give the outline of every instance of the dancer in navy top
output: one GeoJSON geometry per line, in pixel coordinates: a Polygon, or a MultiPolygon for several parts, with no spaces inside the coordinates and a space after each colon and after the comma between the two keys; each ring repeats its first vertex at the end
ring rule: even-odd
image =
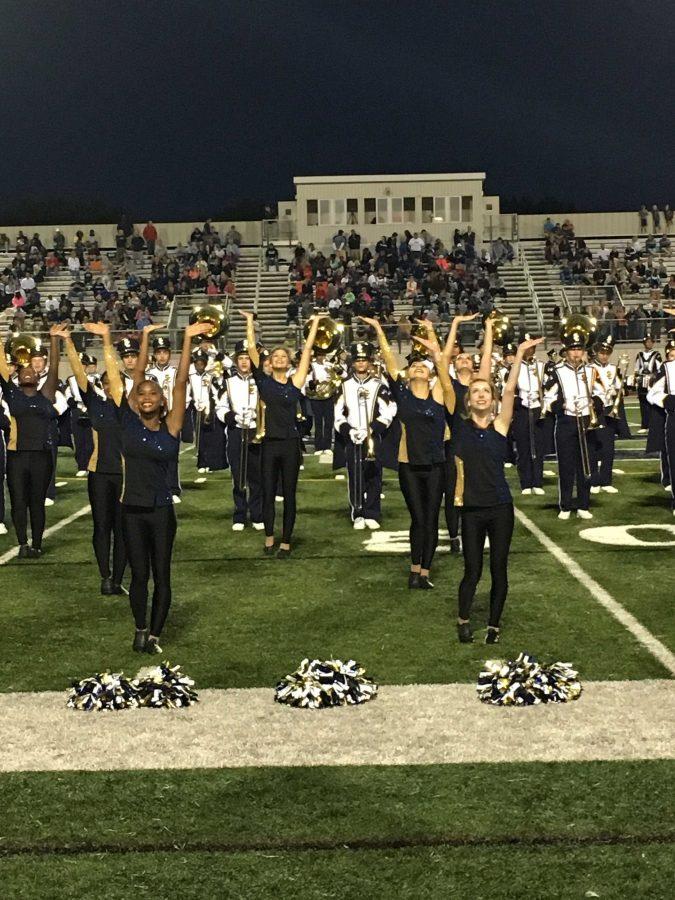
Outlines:
{"type": "Polygon", "coordinates": [[[308,375],[312,350],[321,317],[314,317],[300,360],[293,374],[289,374],[292,361],[286,346],[273,347],[269,355],[271,374],[267,376],[261,367],[259,350],[256,346],[253,313],[239,310],[247,321],[247,348],[260,399],[265,404],[264,419],[264,434],[261,447],[261,471],[263,514],[265,537],[264,554],[274,555],[275,497],[280,478],[283,497],[283,528],[277,558],[289,558],[291,551],[290,543],[296,518],[296,495],[298,475],[302,459],[301,436],[298,426],[297,414],[299,405],[303,398],[302,390],[308,375]]]}
{"type": "MultiPolygon", "coordinates": [[[[186,404],[186,393],[191,354],[191,338],[209,331],[210,323],[196,323],[185,328],[182,352],[173,390],[171,410],[166,412],[166,400],[159,384],[145,377],[148,354],[149,334],[159,326],[148,325],[143,331],[138,364],[133,375],[134,385],[128,397],[124,393],[120,372],[111,357],[106,356],[111,396],[119,408],[124,466],[124,483],[122,497],[122,529],[131,572],[129,595],[136,628],[132,649],[152,653],[162,653],[158,640],[166,620],[171,602],[171,559],[176,526],[170,482],[171,465],[177,457],[186,404]],[[147,628],[148,586],[151,570],[154,583],[149,632],[147,628]]],[[[86,325],[88,331],[105,336],[108,332],[108,326],[100,322],[86,325]]]]}

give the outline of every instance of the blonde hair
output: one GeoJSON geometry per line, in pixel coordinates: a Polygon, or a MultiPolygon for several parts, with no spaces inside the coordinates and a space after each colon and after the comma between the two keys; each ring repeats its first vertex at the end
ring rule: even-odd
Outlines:
{"type": "Polygon", "coordinates": [[[487,384],[490,390],[493,404],[494,406],[499,398],[496,386],[490,378],[486,378],[474,373],[471,378],[467,386],[467,390],[464,396],[463,402],[464,408],[464,418],[469,418],[471,413],[469,402],[470,400],[470,392],[472,385],[479,382],[487,384]]]}

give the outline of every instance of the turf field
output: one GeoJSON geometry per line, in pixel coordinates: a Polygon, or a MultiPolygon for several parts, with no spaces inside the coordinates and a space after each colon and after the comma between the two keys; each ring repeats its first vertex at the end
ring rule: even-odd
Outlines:
{"type": "MultiPolygon", "coordinates": [[[[3,772],[0,776],[0,879],[5,897],[383,897],[395,891],[399,896],[481,898],[668,897],[673,845],[673,759],[432,765],[255,766],[136,771],[3,772]]],[[[182,455],[183,493],[174,568],[174,603],[163,641],[166,656],[194,677],[198,688],[270,688],[306,655],[355,657],[384,685],[473,683],[485,658],[521,652],[574,662],[583,682],[640,682],[674,675],[655,648],[675,653],[673,618],[675,525],[655,460],[632,458],[617,461],[619,495],[593,497],[593,522],[557,521],[555,479],[548,476],[546,497],[515,497],[523,518],[517,523],[511,559],[510,588],[498,654],[486,652],[479,630],[474,645],[459,646],[453,626],[461,559],[447,553],[444,539],[434,567],[435,592],[410,594],[406,587],[405,512],[395,479],[386,479],[382,533],[354,532],[348,524],[345,482],[336,482],[329,467],[308,456],[302,476],[294,553],[290,561],[262,558],[260,532],[230,532],[230,476],[219,472],[198,485],[191,450],[182,455]],[[638,625],[637,634],[578,579],[586,575],[638,625]],[[582,572],[575,577],[536,535],[554,542],[582,572]]],[[[1,692],[65,691],[70,682],[107,667],[134,674],[139,660],[130,648],[133,629],[126,598],[101,598],[92,556],[89,517],[84,514],[46,538],[44,559],[20,562],[6,556],[12,537],[0,538],[1,692]]],[[[56,525],[86,507],[86,481],[75,478],[72,455],[60,454],[58,503],[48,511],[48,526],[56,525]]],[[[487,582],[483,580],[476,603],[475,627],[486,619],[487,582]]],[[[342,716],[339,710],[295,715],[342,716]]]]}

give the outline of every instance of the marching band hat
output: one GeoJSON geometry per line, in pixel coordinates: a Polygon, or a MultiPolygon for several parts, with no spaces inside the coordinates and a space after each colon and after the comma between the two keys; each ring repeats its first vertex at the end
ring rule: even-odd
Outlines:
{"type": "Polygon", "coordinates": [[[546,351],[546,354],[549,360],[553,361],[558,354],[558,352],[557,348],[553,347],[546,351]]]}
{"type": "Polygon", "coordinates": [[[97,365],[97,357],[90,355],[85,352],[81,352],[79,355],[80,360],[83,366],[97,365]]]}
{"type": "Polygon", "coordinates": [[[565,351],[573,349],[586,349],[587,345],[587,335],[580,331],[573,331],[568,335],[566,340],[561,349],[561,355],[564,355],[565,351]]]}
{"type": "Polygon", "coordinates": [[[654,338],[652,334],[648,331],[645,335],[642,340],[643,344],[647,342],[648,341],[654,342],[654,338]]]}
{"type": "Polygon", "coordinates": [[[512,343],[506,343],[503,347],[503,357],[509,356],[511,355],[515,356],[517,351],[516,345],[512,343]]]}
{"type": "Polygon", "coordinates": [[[372,343],[367,341],[356,341],[351,344],[349,348],[349,353],[353,361],[356,360],[372,360],[374,353],[374,347],[372,343]]]}
{"type": "Polygon", "coordinates": [[[670,351],[671,350],[675,350],[675,337],[672,337],[667,340],[664,348],[666,353],[670,351]]]}
{"type": "Polygon", "coordinates": [[[153,350],[171,350],[171,343],[169,339],[165,337],[159,337],[154,339],[152,344],[153,350]]]}
{"type": "Polygon", "coordinates": [[[595,343],[593,350],[597,353],[599,351],[611,352],[614,348],[614,339],[610,334],[604,338],[595,343]]]}
{"type": "Polygon", "coordinates": [[[48,351],[46,347],[40,344],[37,345],[37,346],[30,350],[30,358],[43,357],[41,358],[48,359],[48,351]]]}
{"type": "Polygon", "coordinates": [[[139,355],[140,351],[140,347],[137,340],[128,338],[124,338],[115,345],[118,353],[121,357],[128,355],[139,355]]]}
{"type": "Polygon", "coordinates": [[[195,349],[192,354],[192,358],[193,362],[199,361],[203,361],[208,362],[210,358],[208,352],[202,349],[195,349]]]}

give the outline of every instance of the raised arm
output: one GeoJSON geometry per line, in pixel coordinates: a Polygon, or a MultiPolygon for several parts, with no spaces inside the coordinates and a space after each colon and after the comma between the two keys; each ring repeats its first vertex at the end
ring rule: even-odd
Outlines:
{"type": "Polygon", "coordinates": [[[190,324],[185,328],[182,350],[172,395],[172,407],[166,418],[167,430],[175,437],[180,433],[185,415],[187,386],[191,358],[192,338],[207,333],[212,326],[207,322],[190,324]]]}
{"type": "Polygon", "coordinates": [[[10,382],[10,372],[5,353],[4,348],[0,345],[0,378],[6,382],[10,382]]]}
{"type": "Polygon", "coordinates": [[[252,363],[255,368],[259,367],[260,361],[260,355],[256,346],[255,331],[253,313],[242,309],[237,310],[246,320],[246,331],[247,351],[252,363]]]}
{"type": "Polygon", "coordinates": [[[124,392],[124,388],[119,369],[118,363],[112,343],[109,325],[106,323],[96,323],[90,322],[84,324],[85,330],[102,338],[105,369],[108,379],[109,394],[117,406],[121,405],[124,392]]]}
{"type": "Polygon", "coordinates": [[[444,355],[450,358],[452,351],[457,339],[458,330],[460,325],[466,322],[473,321],[478,317],[479,313],[475,313],[470,315],[465,315],[455,316],[452,321],[451,325],[444,348],[444,355]]]}
{"type": "Polygon", "coordinates": [[[446,341],[445,349],[441,353],[437,340],[427,339],[416,337],[417,342],[426,347],[435,365],[437,374],[437,381],[432,390],[432,395],[436,402],[443,403],[450,414],[454,414],[456,403],[456,396],[449,373],[450,344],[446,341]]]}
{"type": "Polygon", "coordinates": [[[375,330],[380,348],[387,372],[392,380],[397,380],[399,373],[399,367],[395,357],[382,328],[381,323],[377,319],[360,316],[360,320],[375,330]]]}
{"type": "Polygon", "coordinates": [[[148,324],[142,330],[140,347],[138,359],[136,366],[133,372],[133,391],[135,392],[141,382],[145,380],[146,376],[146,370],[148,366],[149,350],[149,338],[151,333],[164,327],[158,324],[148,324]]]}
{"type": "Polygon", "coordinates": [[[516,386],[525,351],[543,342],[544,337],[535,339],[527,340],[519,345],[514,362],[511,368],[502,393],[500,410],[494,421],[495,428],[501,435],[506,435],[512,422],[516,386]]]}
{"type": "Polygon", "coordinates": [[[83,366],[72,339],[72,335],[69,331],[67,335],[64,339],[64,343],[69,362],[76,380],[79,389],[82,394],[86,393],[89,383],[83,366]]]}
{"type": "Polygon", "coordinates": [[[485,321],[484,328],[484,335],[483,344],[481,352],[481,362],[478,373],[478,377],[486,381],[491,381],[492,369],[493,333],[493,320],[488,316],[485,321]]]}
{"type": "Polygon", "coordinates": [[[312,355],[312,351],[318,328],[322,316],[314,316],[310,318],[311,324],[310,330],[302,352],[300,360],[296,370],[291,379],[295,387],[300,389],[304,386],[309,370],[312,355]]]}
{"type": "Polygon", "coordinates": [[[50,329],[50,338],[49,369],[46,380],[41,391],[50,401],[54,401],[58,387],[59,381],[60,345],[61,339],[65,339],[69,333],[66,326],[55,324],[50,329]]]}

